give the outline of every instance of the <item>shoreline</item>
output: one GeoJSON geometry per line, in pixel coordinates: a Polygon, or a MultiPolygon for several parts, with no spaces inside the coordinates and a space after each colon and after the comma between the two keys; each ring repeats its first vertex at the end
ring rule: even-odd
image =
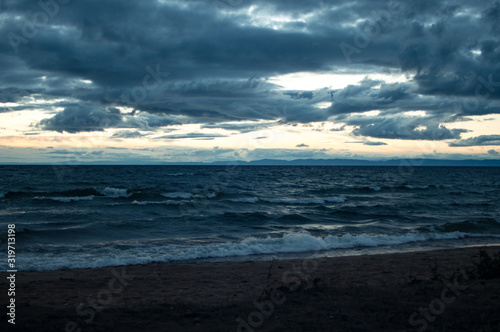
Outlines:
{"type": "MultiPolygon", "coordinates": [[[[350,310],[343,321],[347,331],[366,314],[366,306],[373,307],[375,316],[386,314],[387,309],[376,309],[382,303],[395,301],[389,309],[399,313],[398,303],[405,303],[410,310],[400,323],[411,331],[408,320],[413,311],[438,297],[445,281],[449,283],[479,260],[479,250],[484,249],[491,255],[500,252],[500,245],[464,247],[463,248],[383,254],[262,261],[171,263],[156,263],[87,269],[18,272],[16,287],[18,291],[16,297],[18,329],[28,330],[36,326],[36,322],[51,320],[52,328],[74,322],[85,331],[110,329],[106,319],[117,318],[130,322],[120,329],[133,332],[134,321],[156,329],[167,327],[188,331],[219,330],[235,331],[238,327],[237,319],[248,324],[248,315],[256,311],[259,301],[268,301],[279,314],[268,316],[258,330],[268,331],[288,325],[290,320],[309,321],[309,314],[315,315],[332,305],[323,297],[344,303],[350,310]],[[318,308],[306,315],[296,311],[304,307],[318,308]],[[168,313],[168,319],[156,321],[157,312],[168,313]],[[361,291],[365,294],[364,305],[358,297],[361,291]]],[[[487,303],[475,303],[473,308],[465,301],[460,302],[471,312],[491,307],[491,303],[496,303],[493,308],[500,311],[500,279],[483,282],[473,281],[467,288],[476,292],[474,301],[489,296],[487,303]]],[[[314,330],[332,324],[338,309],[326,316],[316,317],[314,330]]],[[[2,273],[0,287],[6,289],[6,273],[2,273]]],[[[257,330],[250,325],[244,331],[257,330]]],[[[296,331],[308,331],[307,326],[296,331]]],[[[491,318],[490,324],[500,323],[491,318]]]]}
{"type": "Polygon", "coordinates": [[[249,261],[260,262],[281,261],[301,260],[308,259],[351,257],[371,255],[383,255],[400,254],[418,252],[449,250],[482,247],[500,247],[500,238],[490,238],[488,241],[478,242],[478,239],[470,239],[466,242],[461,238],[458,243],[456,239],[439,240],[439,244],[423,246],[421,245],[427,242],[412,242],[393,245],[380,245],[359,247],[304,251],[296,252],[270,253],[236,256],[212,257],[189,259],[184,259],[165,261],[153,261],[141,263],[125,263],[117,265],[90,266],[76,267],[61,266],[57,268],[52,268],[40,270],[18,270],[19,273],[29,273],[59,271],[78,270],[101,269],[125,266],[143,266],[153,264],[193,264],[216,263],[239,263],[249,261]]]}

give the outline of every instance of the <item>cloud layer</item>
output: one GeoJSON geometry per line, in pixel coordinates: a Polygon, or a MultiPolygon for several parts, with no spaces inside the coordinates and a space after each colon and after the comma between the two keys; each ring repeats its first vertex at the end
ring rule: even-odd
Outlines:
{"type": "MultiPolygon", "coordinates": [[[[0,59],[0,103],[21,103],[14,107],[3,107],[0,112],[31,109],[26,100],[43,100],[37,107],[57,114],[38,123],[39,130],[74,133],[100,131],[110,128],[129,129],[114,134],[114,139],[141,138],[141,132],[182,124],[198,124],[207,129],[220,128],[244,133],[271,127],[275,124],[290,124],[328,121],[347,125],[354,136],[384,139],[425,140],[456,140],[449,146],[498,145],[498,138],[477,137],[460,141],[465,129],[449,129],[447,124],[472,116],[500,113],[500,1],[384,1],[358,0],[349,2],[331,1],[191,0],[145,1],[98,0],[78,1],[48,0],[37,2],[25,0],[7,0],[0,3],[0,59]],[[351,74],[406,75],[406,81],[391,82],[371,79],[344,88],[295,91],[284,90],[269,81],[271,77],[300,72],[351,74]],[[330,103],[329,107],[319,108],[318,103],[330,103]],[[375,111],[375,116],[363,115],[375,111]]],[[[170,139],[212,139],[220,136],[191,133],[164,137],[170,139]]],[[[367,142],[368,146],[385,143],[367,142]]]]}

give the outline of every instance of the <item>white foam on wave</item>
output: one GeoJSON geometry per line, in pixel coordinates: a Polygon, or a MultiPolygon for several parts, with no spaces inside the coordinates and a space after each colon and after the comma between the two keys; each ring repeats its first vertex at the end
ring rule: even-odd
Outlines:
{"type": "Polygon", "coordinates": [[[500,237],[499,235],[483,234],[472,234],[460,232],[444,233],[410,233],[395,235],[374,235],[366,234],[352,235],[348,234],[340,236],[331,235],[324,237],[317,237],[305,232],[300,233],[292,233],[279,237],[256,238],[252,237],[238,242],[232,242],[188,245],[166,244],[161,246],[142,243],[131,245],[126,250],[114,248],[114,244],[109,244],[104,247],[100,245],[94,248],[85,248],[76,245],[66,256],[61,256],[61,251],[38,253],[24,254],[18,265],[19,270],[52,270],[64,267],[75,268],[89,268],[133,264],[144,264],[154,262],[178,261],[208,258],[226,258],[267,254],[290,253],[298,253],[362,247],[372,247],[403,244],[436,240],[446,240],[461,239],[467,237],[500,237]],[[108,255],[115,250],[119,250],[116,254],[108,255]],[[102,250],[109,254],[104,255],[102,250]]]}
{"type": "Polygon", "coordinates": [[[208,199],[217,197],[215,192],[210,192],[203,195],[201,194],[196,194],[185,192],[172,192],[170,193],[162,193],[161,195],[164,197],[172,199],[208,199]]]}
{"type": "Polygon", "coordinates": [[[278,238],[268,237],[263,239],[249,238],[237,243],[210,244],[205,246],[197,246],[189,247],[179,251],[177,247],[177,259],[191,259],[200,258],[242,256],[258,254],[291,253],[314,251],[321,251],[335,249],[342,249],[360,247],[371,247],[402,244],[414,242],[419,242],[432,240],[453,239],[457,239],[464,238],[467,234],[459,232],[435,234],[437,233],[409,233],[398,235],[376,235],[364,234],[354,235],[348,234],[340,236],[331,235],[324,237],[317,237],[305,232],[303,233],[291,233],[278,238]]]}
{"type": "Polygon", "coordinates": [[[92,196],[88,196],[68,197],[52,197],[38,196],[33,199],[42,200],[52,200],[66,203],[80,201],[89,201],[94,199],[94,198],[93,194],[92,196]]]}
{"type": "Polygon", "coordinates": [[[186,199],[190,199],[194,197],[194,195],[190,193],[184,192],[174,192],[170,193],[162,193],[161,195],[164,197],[173,199],[177,198],[186,199]]]}
{"type": "Polygon", "coordinates": [[[211,192],[207,194],[204,196],[207,198],[214,198],[218,195],[217,194],[216,192],[211,192]]]}
{"type": "Polygon", "coordinates": [[[260,200],[272,203],[287,204],[300,204],[298,205],[305,204],[303,205],[310,204],[314,204],[337,203],[342,203],[346,201],[346,197],[342,196],[336,196],[332,197],[327,197],[317,198],[313,197],[311,198],[289,199],[263,199],[261,198],[260,200]]]}
{"type": "Polygon", "coordinates": [[[407,185],[405,185],[406,188],[411,189],[427,189],[430,187],[426,185],[421,186],[407,185]]]}
{"type": "Polygon", "coordinates": [[[132,202],[132,204],[137,205],[145,206],[146,205],[182,205],[188,203],[190,203],[190,201],[182,200],[176,200],[156,201],[138,201],[136,200],[132,202]]]}
{"type": "Polygon", "coordinates": [[[128,193],[128,189],[124,189],[107,187],[99,192],[106,197],[115,198],[127,198],[131,196],[132,195],[128,193]]]}
{"type": "Polygon", "coordinates": [[[247,198],[242,198],[230,199],[229,201],[237,203],[256,203],[260,200],[259,199],[258,197],[249,197],[247,198]]]}

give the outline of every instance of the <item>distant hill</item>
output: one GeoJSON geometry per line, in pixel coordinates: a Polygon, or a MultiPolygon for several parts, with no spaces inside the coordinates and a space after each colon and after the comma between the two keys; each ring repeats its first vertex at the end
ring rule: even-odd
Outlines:
{"type": "Polygon", "coordinates": [[[219,165],[224,166],[229,165],[252,166],[434,166],[489,167],[500,167],[500,159],[494,160],[452,160],[430,159],[401,159],[379,160],[347,159],[298,159],[289,161],[276,159],[262,159],[253,161],[221,161],[205,163],[201,162],[144,162],[138,161],[137,163],[129,162],[125,164],[114,161],[101,161],[74,163],[53,163],[49,164],[45,163],[32,164],[16,163],[2,163],[1,165],[65,165],[69,166],[88,165],[180,165],[184,166],[207,165],[219,165]]]}
{"type": "Polygon", "coordinates": [[[275,166],[471,166],[494,167],[500,166],[500,160],[451,160],[429,159],[402,159],[380,160],[343,159],[298,159],[289,161],[274,159],[264,159],[260,160],[246,162],[244,161],[223,161],[210,163],[210,165],[226,165],[230,164],[235,165],[253,165],[257,166],[262,165],[275,166]]]}

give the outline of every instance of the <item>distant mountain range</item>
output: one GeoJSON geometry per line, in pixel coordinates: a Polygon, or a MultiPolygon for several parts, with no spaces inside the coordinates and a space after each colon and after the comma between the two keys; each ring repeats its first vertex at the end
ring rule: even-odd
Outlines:
{"type": "Polygon", "coordinates": [[[139,160],[135,163],[130,161],[125,164],[121,164],[115,161],[108,161],[72,163],[55,163],[49,164],[45,163],[35,164],[5,163],[0,164],[1,165],[67,165],[71,166],[84,165],[188,165],[219,165],[224,166],[229,165],[252,166],[404,166],[440,166],[483,167],[500,167],[500,159],[490,160],[460,160],[438,159],[401,159],[379,160],[347,159],[298,159],[289,161],[276,159],[262,159],[253,161],[225,161],[209,162],[205,163],[201,162],[150,162],[146,163],[139,160]]]}
{"type": "Polygon", "coordinates": [[[257,166],[261,165],[278,166],[472,166],[495,167],[500,166],[500,160],[452,160],[430,159],[402,159],[380,160],[343,159],[298,159],[289,161],[274,159],[263,159],[248,162],[242,161],[224,161],[208,163],[211,165],[253,165],[257,166]]]}

